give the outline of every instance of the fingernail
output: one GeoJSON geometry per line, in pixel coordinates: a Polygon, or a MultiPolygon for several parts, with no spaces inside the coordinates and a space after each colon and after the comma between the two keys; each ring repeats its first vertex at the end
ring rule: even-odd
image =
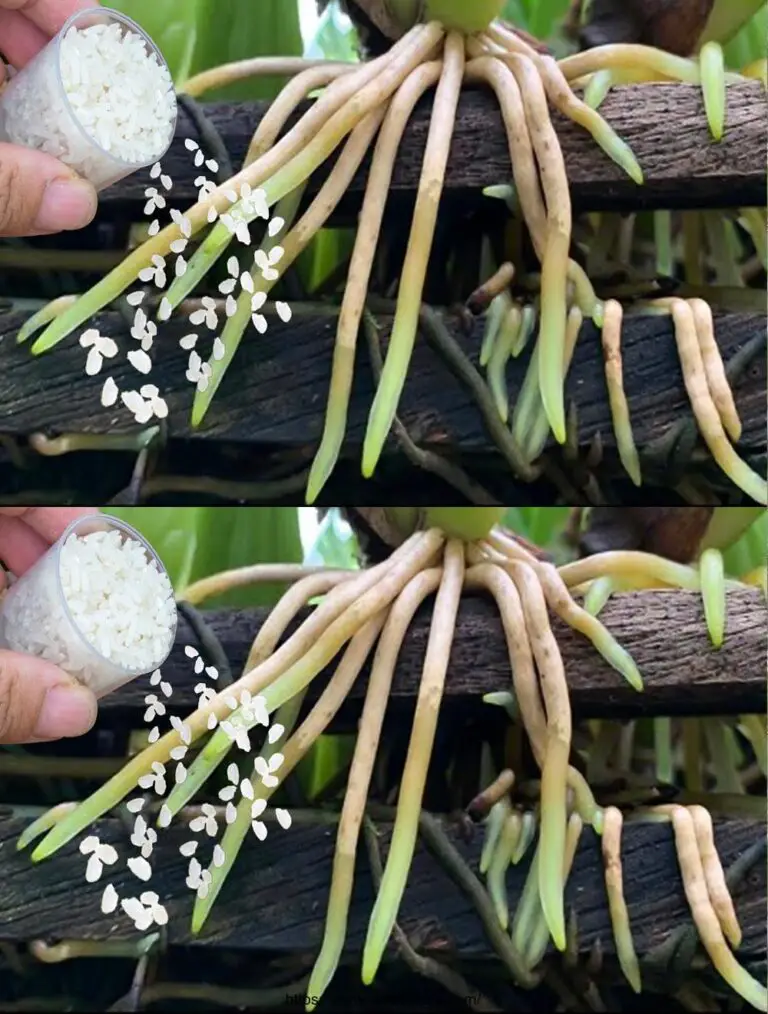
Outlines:
{"type": "Polygon", "coordinates": [[[95,722],[96,714],[96,702],[90,691],[81,686],[56,685],[46,693],[33,736],[42,739],[56,739],[80,736],[88,732],[95,722]]]}
{"type": "Polygon", "coordinates": [[[34,228],[42,232],[56,232],[76,230],[84,227],[90,223],[96,214],[97,206],[97,197],[94,188],[86,180],[74,179],[55,179],[46,186],[34,228]]]}

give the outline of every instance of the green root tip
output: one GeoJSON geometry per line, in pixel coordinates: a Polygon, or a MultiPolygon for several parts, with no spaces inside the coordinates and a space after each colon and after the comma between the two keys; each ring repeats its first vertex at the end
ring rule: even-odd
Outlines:
{"type": "Polygon", "coordinates": [[[393,929],[396,917],[397,907],[393,910],[389,902],[391,896],[383,895],[381,886],[370,920],[362,958],[361,978],[364,985],[369,986],[374,982],[393,929]]]}
{"type": "Polygon", "coordinates": [[[34,342],[30,349],[30,353],[34,356],[38,356],[48,351],[56,345],[60,339],[57,337],[49,341],[45,339],[45,334],[34,342]]]}
{"type": "Polygon", "coordinates": [[[567,436],[564,418],[561,420],[557,417],[554,421],[550,420],[553,435],[557,443],[561,445],[565,445],[567,438],[567,436]]]}
{"type": "Polygon", "coordinates": [[[722,47],[717,42],[708,42],[702,48],[700,55],[702,90],[705,109],[710,132],[714,140],[718,141],[722,140],[725,126],[726,91],[724,59],[722,47]]]}
{"type": "Polygon", "coordinates": [[[47,839],[44,839],[31,854],[30,857],[31,862],[36,863],[43,861],[48,858],[56,851],[56,847],[52,848],[46,848],[45,845],[47,839]]]}
{"type": "Polygon", "coordinates": [[[584,601],[584,609],[591,615],[597,618],[609,600],[615,590],[615,584],[613,578],[608,575],[595,579],[586,594],[584,601]]]}
{"type": "Polygon", "coordinates": [[[710,639],[714,647],[720,648],[724,642],[725,634],[726,602],[726,590],[723,557],[718,549],[706,549],[700,558],[700,569],[702,596],[706,622],[710,639]]]}
{"type": "Polygon", "coordinates": [[[361,471],[364,478],[368,479],[372,478],[378,464],[380,458],[382,447],[370,446],[367,440],[364,446],[361,471]]]}
{"type": "Polygon", "coordinates": [[[614,77],[612,69],[605,69],[594,73],[584,92],[583,100],[591,108],[597,111],[609,92],[614,82],[614,77]]]}
{"type": "Polygon", "coordinates": [[[50,324],[78,302],[80,296],[62,296],[47,304],[26,321],[18,333],[16,339],[17,346],[23,344],[36,332],[50,324]]]}
{"type": "Polygon", "coordinates": [[[384,409],[380,386],[372,407],[364,440],[361,468],[363,477],[369,480],[373,475],[377,466],[394,417],[394,406],[391,412],[384,409]]]}
{"type": "Polygon", "coordinates": [[[390,390],[384,390],[383,380],[379,386],[369,417],[364,443],[362,457],[362,473],[365,479],[369,479],[373,476],[379,461],[393,422],[402,386],[398,385],[392,397],[390,390]]]}
{"type": "Polygon", "coordinates": [[[627,650],[614,641],[604,650],[600,650],[603,656],[627,681],[636,691],[642,692],[644,688],[642,676],[634,660],[627,650]]]}
{"type": "Polygon", "coordinates": [[[631,665],[621,671],[632,688],[639,692],[643,692],[644,688],[644,685],[642,677],[634,662],[630,659],[631,665]]]}
{"type": "Polygon", "coordinates": [[[368,955],[364,955],[362,970],[361,975],[361,980],[364,985],[369,986],[373,984],[378,968],[381,959],[375,960],[368,955]]]}
{"type": "Polygon", "coordinates": [[[210,399],[204,398],[207,392],[196,392],[193,404],[190,420],[190,424],[193,429],[198,429],[203,422],[210,406],[210,399]]]}
{"type": "Polygon", "coordinates": [[[305,502],[308,507],[314,505],[317,499],[324,488],[335,466],[336,462],[326,464],[321,462],[316,458],[309,475],[305,495],[305,502]]]}
{"type": "Polygon", "coordinates": [[[23,851],[37,839],[41,837],[41,843],[52,829],[78,808],[79,803],[74,802],[60,804],[47,811],[26,827],[19,837],[16,846],[16,851],[23,851]]]}
{"type": "Polygon", "coordinates": [[[627,174],[637,185],[644,185],[644,175],[641,167],[629,145],[616,135],[614,135],[613,142],[610,146],[605,149],[613,159],[627,174]]]}
{"type": "Polygon", "coordinates": [[[544,911],[545,919],[554,945],[557,950],[562,953],[566,951],[567,945],[564,913],[549,912],[543,903],[542,907],[544,911]]]}

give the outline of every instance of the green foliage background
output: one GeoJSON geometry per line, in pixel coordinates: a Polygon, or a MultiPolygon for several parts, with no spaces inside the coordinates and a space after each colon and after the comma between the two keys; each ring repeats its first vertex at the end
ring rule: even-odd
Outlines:
{"type": "MultiPolygon", "coordinates": [[[[303,47],[297,0],[183,0],[111,0],[111,6],[132,18],[146,30],[164,54],[178,88],[190,77],[223,63],[261,56],[283,56],[302,55],[303,47]]],[[[283,83],[273,79],[256,78],[206,95],[206,99],[238,101],[272,98],[283,83]]]]}

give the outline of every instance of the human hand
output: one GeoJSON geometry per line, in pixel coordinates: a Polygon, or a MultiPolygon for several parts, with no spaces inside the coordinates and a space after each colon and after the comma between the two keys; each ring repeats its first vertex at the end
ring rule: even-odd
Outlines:
{"type": "MultiPolygon", "coordinates": [[[[80,229],[89,224],[97,211],[97,195],[93,186],[49,154],[0,142],[0,237],[39,236],[80,229]]],[[[0,52],[13,67],[20,70],[42,49],[77,10],[98,6],[98,0],[0,0],[0,52]]],[[[3,85],[6,74],[4,65],[0,59],[0,90],[3,85]]]]}
{"type": "MultiPolygon", "coordinates": [[[[83,735],[94,725],[97,713],[96,699],[92,693],[50,662],[26,655],[0,650],[0,745],[47,741],[83,735]]],[[[71,522],[80,517],[94,512],[94,508],[0,508],[0,559],[13,574],[20,576],[32,567],[58,539],[71,522]]],[[[0,568],[0,596],[5,586],[5,575],[0,568]]]]}

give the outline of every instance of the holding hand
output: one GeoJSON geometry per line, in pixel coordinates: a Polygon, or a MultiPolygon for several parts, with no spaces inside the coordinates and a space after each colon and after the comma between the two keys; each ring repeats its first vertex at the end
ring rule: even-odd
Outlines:
{"type": "MultiPolygon", "coordinates": [[[[46,235],[83,228],[91,222],[97,211],[97,195],[93,186],[49,154],[0,142],[0,237],[12,237],[46,235]]],[[[0,0],[0,52],[14,68],[21,69],[36,55],[77,11],[97,6],[97,0],[0,0]]],[[[0,60],[0,89],[5,82],[6,70],[0,60]]]]}
{"type": "MultiPolygon", "coordinates": [[[[81,736],[94,725],[97,714],[97,703],[93,693],[48,661],[0,649],[0,744],[15,744],[81,736]]],[[[20,576],[32,567],[60,537],[71,522],[80,517],[94,512],[94,508],[0,508],[0,559],[14,575],[20,576]]],[[[5,575],[0,569],[0,597],[5,587],[5,575]]],[[[7,4],[14,0],[0,0],[0,5],[7,4]]],[[[50,6],[62,6],[51,1],[50,6]]]]}

